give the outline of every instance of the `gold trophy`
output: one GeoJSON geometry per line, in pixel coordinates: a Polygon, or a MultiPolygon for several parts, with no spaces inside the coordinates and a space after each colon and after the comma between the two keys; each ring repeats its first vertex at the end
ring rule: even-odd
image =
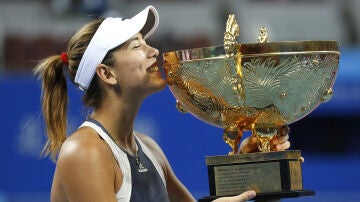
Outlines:
{"type": "Polygon", "coordinates": [[[269,142],[283,126],[288,125],[306,116],[323,102],[328,101],[332,96],[332,87],[335,81],[338,70],[339,58],[339,50],[337,41],[297,41],[269,42],[266,28],[261,28],[258,43],[244,44],[237,43],[239,28],[234,15],[229,15],[224,36],[224,46],[218,46],[174,51],[164,53],[164,67],[168,85],[176,100],[176,106],[182,112],[189,112],[199,119],[207,123],[224,129],[223,137],[226,143],[232,148],[228,155],[205,157],[208,171],[210,195],[199,201],[208,201],[218,197],[236,195],[250,189],[257,191],[256,201],[266,201],[274,199],[314,195],[315,191],[303,189],[300,157],[301,150],[273,151],[269,142]],[[257,138],[260,153],[238,154],[238,147],[242,137],[243,131],[252,131],[251,135],[257,138]]]}

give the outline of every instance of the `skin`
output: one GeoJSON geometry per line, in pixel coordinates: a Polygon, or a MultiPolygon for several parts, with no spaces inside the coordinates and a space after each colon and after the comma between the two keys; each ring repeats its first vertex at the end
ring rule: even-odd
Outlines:
{"type": "MultiPolygon", "coordinates": [[[[108,131],[119,146],[126,150],[131,154],[135,153],[136,146],[133,135],[134,120],[143,101],[146,97],[161,90],[166,86],[166,82],[159,71],[148,71],[148,67],[153,67],[159,54],[158,50],[148,45],[139,32],[114,52],[115,63],[112,67],[101,64],[97,66],[96,73],[99,78],[101,87],[104,93],[100,106],[95,110],[91,116],[102,124],[108,131]]],[[[123,178],[122,173],[109,147],[94,130],[88,127],[82,127],[69,136],[62,146],[58,158],[51,193],[51,202],[59,202],[76,201],[116,202],[115,194],[119,191],[123,178]]],[[[192,195],[178,179],[174,173],[165,155],[156,142],[144,134],[136,133],[137,137],[141,139],[153,152],[164,171],[168,194],[171,201],[195,201],[192,195]]],[[[223,197],[215,201],[237,201],[241,202],[249,200],[255,196],[255,191],[249,191],[234,197],[223,197]]],[[[281,137],[276,144],[282,150],[289,147],[288,136],[286,135],[281,137]]],[[[246,144],[242,144],[242,151],[249,151],[253,148],[252,140],[247,140],[246,144]]]]}

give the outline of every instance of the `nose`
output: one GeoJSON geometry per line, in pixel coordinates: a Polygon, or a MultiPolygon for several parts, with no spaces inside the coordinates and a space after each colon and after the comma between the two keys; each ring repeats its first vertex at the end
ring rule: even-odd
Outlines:
{"type": "Polygon", "coordinates": [[[156,57],[154,58],[158,57],[159,53],[159,50],[149,45],[148,46],[149,50],[148,53],[148,57],[156,57]]]}

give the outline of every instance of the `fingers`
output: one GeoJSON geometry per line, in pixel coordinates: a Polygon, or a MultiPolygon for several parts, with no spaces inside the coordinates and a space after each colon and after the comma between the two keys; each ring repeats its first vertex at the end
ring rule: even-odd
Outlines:
{"type": "Polygon", "coordinates": [[[212,202],[245,202],[252,199],[256,196],[256,192],[252,190],[248,191],[247,191],[239,195],[231,197],[222,197],[215,200],[212,202]]]}
{"type": "Polygon", "coordinates": [[[234,197],[233,198],[232,202],[233,201],[240,202],[244,202],[252,199],[256,196],[256,192],[252,190],[248,191],[247,191],[241,194],[234,197]]]}
{"type": "Polygon", "coordinates": [[[276,145],[281,144],[289,140],[289,135],[286,133],[281,133],[283,132],[279,133],[276,136],[275,134],[271,140],[271,144],[276,145]]]}
{"type": "Polygon", "coordinates": [[[277,145],[282,144],[288,141],[289,139],[289,134],[288,136],[287,134],[282,136],[276,135],[271,139],[271,143],[274,145],[277,145]]]}
{"type": "Polygon", "coordinates": [[[290,143],[291,142],[287,141],[286,142],[279,144],[276,145],[275,148],[276,151],[282,151],[287,149],[290,148],[290,143]]]}
{"type": "Polygon", "coordinates": [[[282,126],[278,132],[278,135],[281,136],[288,135],[290,132],[290,127],[286,125],[284,126],[282,126]]]}
{"type": "Polygon", "coordinates": [[[278,151],[282,151],[287,149],[290,148],[289,136],[288,133],[290,133],[290,128],[287,126],[282,126],[278,131],[277,135],[276,135],[271,139],[271,143],[273,150],[278,151]]]}

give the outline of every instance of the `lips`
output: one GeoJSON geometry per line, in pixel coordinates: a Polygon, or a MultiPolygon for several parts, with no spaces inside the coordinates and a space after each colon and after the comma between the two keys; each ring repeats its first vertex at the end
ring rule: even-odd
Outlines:
{"type": "Polygon", "coordinates": [[[153,63],[150,67],[145,70],[150,73],[153,72],[158,72],[159,70],[158,64],[157,61],[153,63]]]}

